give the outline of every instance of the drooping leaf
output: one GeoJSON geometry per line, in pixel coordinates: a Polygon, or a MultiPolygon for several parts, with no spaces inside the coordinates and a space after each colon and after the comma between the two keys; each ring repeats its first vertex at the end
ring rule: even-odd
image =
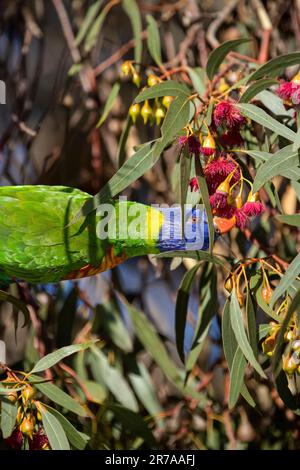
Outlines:
{"type": "Polygon", "coordinates": [[[83,417],[87,416],[85,409],[79,403],[66,393],[54,384],[47,382],[43,382],[39,383],[40,377],[32,375],[29,377],[29,381],[34,382],[34,386],[44,395],[48,397],[52,402],[56,403],[74,413],[78,415],[83,417]]]}
{"type": "Polygon", "coordinates": [[[52,450],[70,450],[70,446],[64,430],[60,422],[46,407],[39,403],[37,405],[38,409],[41,413],[43,426],[50,443],[52,450]]]}
{"type": "Polygon", "coordinates": [[[156,162],[167,145],[169,145],[172,141],[187,124],[188,124],[190,115],[190,108],[191,104],[189,99],[185,94],[180,94],[175,98],[171,104],[165,117],[163,123],[161,127],[161,137],[155,144],[153,148],[153,162],[156,162]]]}
{"type": "Polygon", "coordinates": [[[24,315],[24,323],[22,327],[24,327],[30,323],[30,314],[28,309],[26,305],[23,301],[12,295],[2,290],[0,290],[0,301],[11,303],[17,310],[22,312],[24,315]]]}
{"type": "Polygon", "coordinates": [[[185,96],[186,98],[190,96],[190,91],[186,85],[176,82],[177,81],[167,80],[169,81],[164,81],[143,90],[138,94],[134,101],[137,103],[150,99],[157,98],[155,97],[171,96],[175,97],[181,95],[185,96]]]}
{"type": "Polygon", "coordinates": [[[246,360],[240,348],[238,347],[235,353],[232,364],[230,376],[229,404],[229,408],[233,408],[236,404],[242,389],[244,381],[244,377],[245,371],[247,364],[246,360]]]}
{"type": "Polygon", "coordinates": [[[55,409],[48,405],[44,404],[42,405],[59,421],[63,428],[66,434],[69,441],[73,447],[79,450],[83,450],[86,446],[88,441],[89,441],[90,437],[85,434],[80,432],[71,424],[69,420],[55,409]]]}
{"type": "Polygon", "coordinates": [[[156,20],[150,15],[146,15],[147,25],[148,23],[147,32],[147,41],[148,49],[152,58],[156,63],[160,67],[162,63],[161,50],[160,38],[159,31],[156,20]]]}
{"type": "Polygon", "coordinates": [[[113,86],[106,101],[104,109],[102,115],[99,120],[96,127],[98,128],[103,124],[112,108],[114,104],[116,98],[119,93],[120,87],[120,85],[117,81],[113,86]]]}
{"type": "Polygon", "coordinates": [[[89,28],[85,37],[84,44],[84,49],[86,53],[90,52],[92,50],[96,43],[100,34],[101,29],[107,15],[110,9],[107,5],[103,9],[93,21],[90,28],[89,28]]]}
{"type": "Polygon", "coordinates": [[[30,372],[30,374],[41,372],[51,367],[59,362],[65,358],[79,351],[81,351],[91,347],[94,343],[94,341],[90,341],[90,342],[68,346],[59,349],[45,356],[37,362],[33,368],[30,372]]]}
{"type": "Polygon", "coordinates": [[[297,312],[298,323],[300,319],[300,289],[293,299],[288,309],[283,321],[276,340],[276,345],[274,353],[272,359],[273,373],[276,378],[282,370],[281,362],[281,352],[282,346],[284,339],[284,335],[286,331],[291,318],[295,311],[297,312]]]}
{"type": "Polygon", "coordinates": [[[249,102],[263,90],[264,90],[278,83],[277,80],[271,79],[262,79],[250,85],[242,95],[239,100],[240,103],[245,103],[249,102]]]}
{"type": "Polygon", "coordinates": [[[123,0],[122,2],[123,8],[125,12],[129,17],[134,35],[135,42],[134,57],[136,63],[139,64],[141,63],[142,55],[142,41],[141,36],[142,28],[142,24],[140,12],[137,2],[134,0],[123,0]]]}
{"type": "Polygon", "coordinates": [[[15,426],[16,422],[17,413],[18,409],[15,403],[10,402],[8,399],[2,398],[1,401],[1,422],[0,420],[2,435],[4,439],[8,438],[12,433],[15,426]]]}
{"type": "Polygon", "coordinates": [[[287,54],[281,55],[269,61],[261,66],[255,71],[251,75],[248,80],[249,81],[257,80],[263,77],[268,76],[275,77],[281,74],[283,70],[287,67],[300,64],[300,52],[294,52],[287,54]]]}
{"type": "Polygon", "coordinates": [[[222,44],[211,52],[208,59],[206,66],[206,72],[209,79],[211,80],[214,78],[219,67],[229,52],[235,50],[242,44],[246,43],[251,40],[247,38],[239,38],[241,39],[230,40],[222,44]]]}
{"type": "Polygon", "coordinates": [[[176,343],[177,351],[179,356],[183,363],[185,362],[184,345],[184,338],[186,323],[188,307],[188,303],[190,294],[190,290],[194,279],[200,266],[198,262],[192,269],[191,269],[186,273],[181,282],[178,292],[176,301],[175,314],[175,321],[176,343]]]}
{"type": "Polygon", "coordinates": [[[231,325],[235,335],[238,344],[243,353],[246,358],[254,368],[262,377],[267,378],[263,370],[260,365],[257,361],[255,357],[254,353],[249,343],[245,330],[243,321],[242,312],[239,305],[235,290],[231,293],[230,309],[231,321],[231,325]]]}
{"type": "Polygon", "coordinates": [[[290,226],[300,227],[300,214],[294,214],[290,215],[276,215],[276,219],[285,224],[292,225],[290,226]]]}
{"type": "Polygon", "coordinates": [[[255,357],[258,358],[258,339],[256,321],[255,311],[252,297],[250,289],[248,287],[247,291],[246,304],[246,311],[247,329],[249,341],[251,347],[253,351],[255,357]]]}
{"type": "Polygon", "coordinates": [[[126,145],[128,138],[130,130],[133,124],[133,122],[129,114],[128,113],[126,121],[123,127],[122,133],[119,140],[117,153],[117,157],[116,159],[118,168],[121,168],[124,163],[126,159],[126,145]]]}
{"type": "Polygon", "coordinates": [[[96,0],[88,9],[83,21],[81,25],[75,40],[76,45],[79,46],[92,26],[97,15],[98,14],[103,2],[103,0],[96,0]]]}
{"type": "Polygon", "coordinates": [[[298,165],[299,161],[298,151],[294,152],[292,149],[292,145],[288,145],[275,153],[258,169],[256,175],[253,185],[253,191],[255,192],[263,186],[266,182],[271,180],[275,176],[280,175],[285,172],[287,168],[295,167],[298,165]]]}
{"type": "Polygon", "coordinates": [[[200,96],[201,97],[205,94],[206,90],[206,86],[205,83],[207,79],[205,71],[203,68],[199,67],[194,68],[188,67],[188,73],[192,82],[193,86],[195,90],[200,96]]]}
{"type": "Polygon", "coordinates": [[[134,395],[126,380],[119,370],[111,365],[108,360],[104,353],[97,347],[92,347],[92,353],[98,361],[99,373],[101,374],[103,382],[105,383],[107,387],[119,402],[127,408],[133,411],[138,411],[138,404],[134,395]]]}
{"type": "Polygon", "coordinates": [[[298,254],[291,263],[284,274],[281,278],[279,283],[273,293],[271,299],[271,306],[274,306],[275,303],[284,292],[287,291],[290,286],[294,281],[296,278],[300,273],[300,253],[298,253],[298,254]]]}
{"type": "Polygon", "coordinates": [[[296,133],[290,129],[273,118],[263,110],[256,106],[252,104],[246,103],[242,103],[240,104],[236,104],[242,114],[246,117],[271,130],[277,134],[293,142],[296,136],[296,133]]]}
{"type": "Polygon", "coordinates": [[[209,193],[206,180],[203,174],[202,169],[199,169],[201,170],[197,172],[197,178],[201,194],[201,197],[205,208],[208,226],[209,232],[209,254],[212,255],[212,251],[215,238],[215,231],[214,227],[212,211],[210,202],[209,193]]]}

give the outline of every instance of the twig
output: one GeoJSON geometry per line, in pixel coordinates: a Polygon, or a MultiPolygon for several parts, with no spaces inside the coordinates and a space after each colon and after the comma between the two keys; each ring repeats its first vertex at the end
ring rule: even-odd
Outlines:
{"type": "Polygon", "coordinates": [[[216,37],[216,34],[218,30],[221,25],[237,6],[240,0],[233,0],[228,4],[229,5],[222,10],[221,10],[217,17],[210,25],[207,32],[207,39],[210,44],[212,48],[217,48],[220,44],[216,37]]]}
{"type": "Polygon", "coordinates": [[[77,49],[75,38],[71,26],[65,7],[62,0],[51,0],[55,8],[61,24],[64,36],[68,45],[72,58],[74,63],[78,63],[81,61],[81,57],[78,47],[77,49]]]}
{"type": "MultiPolygon", "coordinates": [[[[135,46],[135,39],[132,39],[126,43],[107,59],[105,60],[101,63],[93,70],[94,72],[95,77],[96,77],[102,73],[107,69],[113,65],[135,46]]],[[[145,30],[141,32],[141,39],[143,40],[147,38],[147,31],[145,30]]]]}
{"type": "Polygon", "coordinates": [[[253,7],[256,11],[258,17],[263,30],[262,35],[262,40],[258,59],[259,63],[263,63],[267,61],[269,53],[269,47],[272,29],[272,24],[269,16],[264,6],[260,0],[252,0],[253,7]]]}

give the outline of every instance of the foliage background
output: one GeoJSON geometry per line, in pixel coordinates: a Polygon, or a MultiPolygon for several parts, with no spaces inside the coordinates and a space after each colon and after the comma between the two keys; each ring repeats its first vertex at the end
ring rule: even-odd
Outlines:
{"type": "MultiPolygon", "coordinates": [[[[258,385],[248,381],[249,389],[255,393],[257,406],[254,410],[241,399],[233,410],[228,409],[229,376],[222,349],[220,329],[220,314],[225,301],[223,273],[216,274],[216,287],[204,293],[206,274],[212,269],[205,264],[192,289],[185,338],[185,351],[191,347],[198,314],[207,302],[215,314],[205,345],[187,387],[184,391],[184,375],[175,345],[174,313],[176,296],[182,277],[194,264],[193,260],[152,260],[146,257],[129,261],[109,272],[85,280],[44,286],[12,285],[9,290],[29,305],[31,323],[24,328],[18,328],[15,343],[14,313],[10,304],[1,303],[0,333],[7,345],[8,364],[15,369],[30,370],[40,357],[58,348],[92,338],[101,340],[94,349],[80,352],[47,372],[49,378],[70,395],[88,405],[93,418],[82,418],[49,400],[51,405],[64,412],[76,428],[91,436],[88,446],[94,449],[133,449],[155,447],[173,449],[221,449],[225,448],[294,449],[300,447],[299,418],[284,406],[270,380],[261,380],[258,385]]],[[[62,2],[55,0],[3,1],[0,22],[0,77],[7,84],[7,105],[0,108],[0,184],[61,184],[78,187],[94,195],[109,180],[125,157],[132,156],[134,146],[159,137],[159,127],[139,124],[130,130],[124,155],[119,153],[118,144],[127,117],[128,109],[138,91],[130,81],[124,81],[107,120],[99,129],[95,129],[113,85],[119,80],[121,63],[126,59],[132,59],[135,45],[131,23],[120,1],[100,2],[85,0],[64,1],[68,18],[61,17],[62,2]],[[94,4],[98,8],[93,26],[76,47],[70,41],[69,24],[75,34],[82,32],[87,13],[94,4]],[[75,61],[85,65],[80,72],[72,65],[75,61]],[[99,20],[99,11],[108,13],[99,20]]],[[[138,1],[144,28],[147,14],[153,14],[160,27],[163,61],[171,67],[204,67],[210,51],[224,41],[251,36],[253,42],[238,49],[250,56],[264,55],[262,61],[300,48],[300,5],[298,1],[209,1],[181,0],[172,2],[138,1]],[[262,5],[273,29],[266,33],[262,5]],[[260,46],[269,34],[270,41],[265,49],[260,46]]],[[[170,148],[156,166],[125,191],[130,199],[147,203],[172,202],[176,199],[174,168],[174,148],[170,148]]],[[[268,247],[289,261],[297,253],[298,231],[272,220],[275,210],[270,209],[257,233],[258,250],[268,247]]],[[[231,249],[239,257],[253,256],[256,248],[237,230],[217,248],[225,254],[231,249]]],[[[275,182],[285,213],[296,213],[297,203],[295,189],[279,176],[275,182]]],[[[142,64],[153,64],[147,48],[143,47],[142,64]]],[[[146,36],[142,31],[143,44],[146,36]]]]}

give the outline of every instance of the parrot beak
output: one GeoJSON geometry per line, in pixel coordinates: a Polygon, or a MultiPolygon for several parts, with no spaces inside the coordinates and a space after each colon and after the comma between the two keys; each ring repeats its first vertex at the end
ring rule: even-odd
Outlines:
{"type": "Polygon", "coordinates": [[[218,217],[214,217],[213,221],[219,233],[222,235],[228,232],[234,227],[236,223],[236,219],[234,215],[233,217],[229,219],[218,217]]]}

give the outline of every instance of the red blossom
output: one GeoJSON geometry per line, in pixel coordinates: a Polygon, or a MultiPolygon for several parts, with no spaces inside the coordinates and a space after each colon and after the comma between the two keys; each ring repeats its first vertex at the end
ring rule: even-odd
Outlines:
{"type": "Polygon", "coordinates": [[[227,202],[228,194],[225,193],[221,191],[217,191],[211,196],[210,197],[210,203],[212,208],[215,209],[223,209],[227,206],[227,202]]]}
{"type": "Polygon", "coordinates": [[[49,450],[50,446],[49,441],[46,434],[45,433],[42,429],[39,429],[39,431],[33,434],[32,440],[29,440],[29,446],[30,450],[49,450]]]}
{"type": "Polygon", "coordinates": [[[205,147],[201,146],[200,148],[200,152],[204,155],[207,156],[211,156],[215,153],[216,149],[214,148],[209,147],[205,147]]]}
{"type": "Polygon", "coordinates": [[[297,86],[292,82],[284,82],[277,88],[276,92],[280,98],[284,99],[285,100],[290,99],[292,94],[295,90],[295,86],[297,86]]]}
{"type": "Polygon", "coordinates": [[[239,147],[243,145],[244,141],[239,131],[237,130],[230,130],[220,136],[219,142],[223,147],[228,148],[236,146],[239,147]]]}
{"type": "Polygon", "coordinates": [[[264,208],[263,204],[259,201],[255,201],[257,202],[246,202],[244,206],[243,205],[243,210],[246,215],[250,217],[255,216],[257,216],[263,213],[265,209],[264,208]]]}
{"type": "Polygon", "coordinates": [[[214,210],[214,215],[218,216],[219,217],[228,219],[232,218],[235,213],[236,209],[232,206],[228,204],[225,205],[225,206],[221,208],[219,206],[218,208],[214,210]]]}
{"type": "Polygon", "coordinates": [[[295,85],[295,88],[293,92],[292,91],[291,99],[293,104],[295,105],[299,105],[300,103],[300,85],[295,85]]]}
{"type": "Polygon", "coordinates": [[[11,448],[15,450],[19,450],[22,448],[23,440],[23,436],[21,431],[17,428],[15,428],[11,435],[7,438],[5,439],[5,443],[11,448]]]}
{"type": "Polygon", "coordinates": [[[233,172],[236,167],[236,171],[233,174],[231,180],[232,185],[239,180],[240,176],[240,171],[232,161],[223,157],[220,157],[215,159],[204,167],[204,172],[209,191],[210,194],[213,194],[221,183],[222,183],[229,174],[233,172]]]}
{"type": "Polygon", "coordinates": [[[214,119],[214,124],[218,127],[223,125],[230,129],[233,128],[238,128],[242,126],[245,122],[245,118],[241,114],[237,107],[229,101],[222,101],[218,103],[214,109],[213,117],[214,119]]]}
{"type": "Polygon", "coordinates": [[[199,155],[200,151],[200,143],[198,138],[194,135],[189,135],[191,136],[181,136],[178,138],[178,142],[180,147],[184,147],[186,144],[188,145],[189,153],[195,154],[196,156],[199,155]]]}
{"type": "Polygon", "coordinates": [[[192,178],[189,182],[189,185],[191,192],[197,192],[199,190],[199,186],[198,181],[196,177],[192,178]]]}
{"type": "Polygon", "coordinates": [[[242,209],[236,209],[235,212],[236,222],[236,226],[242,230],[244,230],[248,221],[248,217],[244,210],[244,207],[240,208],[242,209]]]}

